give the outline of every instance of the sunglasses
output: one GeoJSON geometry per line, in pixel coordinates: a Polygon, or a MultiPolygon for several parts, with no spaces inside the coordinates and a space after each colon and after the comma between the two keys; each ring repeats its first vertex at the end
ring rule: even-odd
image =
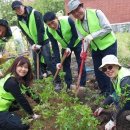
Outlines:
{"type": "Polygon", "coordinates": [[[107,66],[102,68],[102,72],[106,72],[108,70],[112,70],[113,66],[111,65],[107,66]]]}

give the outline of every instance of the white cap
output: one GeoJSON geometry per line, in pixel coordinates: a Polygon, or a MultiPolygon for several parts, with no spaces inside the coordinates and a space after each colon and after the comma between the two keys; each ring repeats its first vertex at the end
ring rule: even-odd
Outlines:
{"type": "Polygon", "coordinates": [[[78,0],[71,0],[68,2],[68,7],[69,11],[68,15],[69,14],[74,10],[81,4],[84,4],[82,3],[78,0]]]}
{"type": "Polygon", "coordinates": [[[102,61],[102,65],[98,68],[100,69],[106,65],[111,64],[112,64],[116,65],[121,66],[119,62],[118,61],[117,57],[114,55],[105,55],[107,56],[103,57],[102,61]]]}

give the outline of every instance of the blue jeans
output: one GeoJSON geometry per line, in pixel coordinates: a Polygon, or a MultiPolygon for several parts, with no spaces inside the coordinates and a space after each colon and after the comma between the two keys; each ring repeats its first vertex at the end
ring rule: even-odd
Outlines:
{"type": "MultiPolygon", "coordinates": [[[[70,66],[71,62],[71,55],[69,55],[65,60],[63,66],[63,71],[65,72],[65,76],[64,79],[65,77],[65,82],[66,82],[68,89],[72,83],[72,75],[70,66]]],[[[75,51],[74,52],[78,66],[78,72],[79,72],[81,61],[80,55],[81,49],[82,42],[81,44],[81,42],[75,47],[71,48],[71,51],[75,51]]],[[[80,84],[81,86],[85,86],[86,82],[86,73],[85,66],[84,64],[81,78],[80,84]]],[[[63,56],[65,49],[62,49],[62,56],[63,56]]]]}
{"type": "Polygon", "coordinates": [[[99,70],[99,67],[102,63],[102,58],[107,55],[112,54],[116,56],[117,56],[117,40],[115,43],[106,49],[104,50],[99,50],[99,49],[96,51],[92,50],[92,57],[94,66],[94,70],[97,82],[98,82],[98,85],[102,93],[103,92],[110,92],[110,88],[111,84],[110,78],[106,76],[103,72],[99,70]]]}
{"type": "Polygon", "coordinates": [[[7,112],[0,112],[0,130],[28,130],[29,128],[29,126],[24,124],[22,124],[22,122],[19,116],[13,113],[7,112]]]}
{"type": "MultiPolygon", "coordinates": [[[[41,49],[41,52],[39,53],[39,57],[43,56],[44,58],[44,60],[48,68],[51,72],[54,77],[56,70],[56,63],[54,62],[52,62],[52,58],[50,50],[49,40],[46,40],[44,44],[41,49]]],[[[55,78],[55,83],[61,83],[60,77],[58,75],[56,79],[55,78]]],[[[34,64],[36,67],[36,55],[35,53],[35,58],[33,55],[34,59],[34,64]]],[[[40,72],[42,72],[42,68],[43,66],[40,62],[40,72]]]]}

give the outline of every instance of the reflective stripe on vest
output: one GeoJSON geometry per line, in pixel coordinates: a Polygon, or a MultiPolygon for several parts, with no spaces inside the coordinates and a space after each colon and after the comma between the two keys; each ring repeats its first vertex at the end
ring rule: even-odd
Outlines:
{"type": "MultiPolygon", "coordinates": [[[[59,35],[56,30],[53,29],[49,27],[48,28],[49,33],[51,33],[56,40],[61,44],[62,48],[65,48],[63,49],[67,48],[68,45],[72,37],[71,28],[71,27],[68,21],[68,16],[62,16],[59,20],[61,26],[61,30],[63,38],[60,36],[59,35]]],[[[80,41],[78,38],[75,42],[74,47],[80,42],[80,41]]]]}
{"type": "MultiPolygon", "coordinates": [[[[38,44],[38,40],[37,31],[36,23],[34,13],[35,9],[33,9],[29,17],[29,23],[28,27],[26,21],[22,20],[23,21],[19,21],[19,23],[22,28],[26,33],[34,42],[36,44],[38,44]]],[[[45,32],[43,36],[43,37],[44,42],[47,38],[48,40],[48,37],[46,33],[46,27],[44,23],[45,32]]]]}
{"type": "MultiPolygon", "coordinates": [[[[86,12],[88,23],[89,32],[87,32],[83,29],[82,24],[80,20],[76,20],[76,26],[78,30],[84,37],[87,36],[87,35],[102,29],[100,26],[99,20],[96,14],[96,10],[92,9],[87,9],[86,12]]],[[[98,50],[103,50],[107,48],[113,44],[114,44],[116,40],[115,36],[113,32],[112,32],[108,34],[107,34],[104,36],[96,38],[95,39],[91,41],[91,48],[96,51],[98,47],[100,49],[98,50]]]]}
{"type": "Polygon", "coordinates": [[[121,88],[120,84],[122,79],[127,76],[130,76],[130,71],[127,69],[122,67],[119,71],[118,73],[117,82],[115,85],[112,81],[113,85],[113,86],[115,90],[117,95],[120,96],[121,94],[121,88]]]}

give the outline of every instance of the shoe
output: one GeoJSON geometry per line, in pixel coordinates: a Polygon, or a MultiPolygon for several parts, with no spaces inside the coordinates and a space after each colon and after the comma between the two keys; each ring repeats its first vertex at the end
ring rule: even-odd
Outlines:
{"type": "Polygon", "coordinates": [[[55,89],[53,89],[57,92],[60,92],[62,88],[61,89],[61,84],[57,83],[55,86],[55,89]]]}
{"type": "Polygon", "coordinates": [[[47,73],[43,73],[42,77],[43,75],[43,78],[46,78],[48,76],[47,73]]]}

